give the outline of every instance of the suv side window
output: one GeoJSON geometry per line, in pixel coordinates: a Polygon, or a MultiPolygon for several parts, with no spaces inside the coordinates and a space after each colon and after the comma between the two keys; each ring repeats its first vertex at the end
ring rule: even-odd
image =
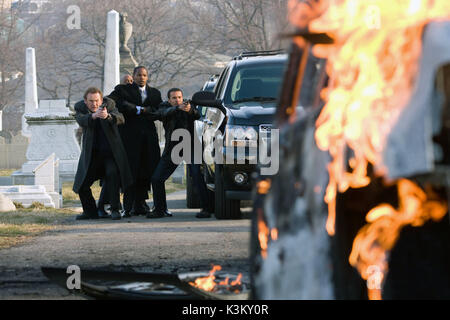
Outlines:
{"type": "Polygon", "coordinates": [[[222,93],[226,83],[226,81],[225,81],[228,77],[229,72],[231,68],[230,66],[227,66],[225,70],[223,71],[221,75],[218,83],[215,88],[215,92],[216,98],[220,98],[221,94],[222,93]]]}

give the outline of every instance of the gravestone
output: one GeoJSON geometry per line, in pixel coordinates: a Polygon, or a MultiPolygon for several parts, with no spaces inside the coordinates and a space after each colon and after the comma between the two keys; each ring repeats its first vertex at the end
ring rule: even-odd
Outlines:
{"type": "Polygon", "coordinates": [[[25,85],[25,109],[24,114],[22,117],[22,135],[29,137],[32,135],[28,128],[28,124],[26,122],[26,116],[33,113],[37,110],[38,106],[37,84],[36,79],[36,72],[35,49],[33,48],[26,48],[26,62],[25,85]]]}
{"type": "Polygon", "coordinates": [[[16,211],[16,208],[12,201],[8,198],[7,197],[0,193],[0,212],[3,212],[16,211]]]}
{"type": "Polygon", "coordinates": [[[104,80],[104,84],[103,91],[104,95],[109,95],[113,91],[114,87],[120,83],[120,64],[119,41],[119,14],[116,10],[111,10],[107,16],[107,20],[106,39],[105,43],[104,80]]]}
{"type": "Polygon", "coordinates": [[[0,193],[7,197],[13,201],[20,203],[25,207],[29,207],[34,202],[38,202],[44,205],[45,207],[58,208],[62,208],[62,201],[61,186],[59,176],[59,159],[57,159],[55,153],[52,153],[51,155],[31,169],[33,175],[31,178],[30,185],[18,185],[0,186],[0,193]]]}
{"type": "Polygon", "coordinates": [[[27,162],[23,164],[21,170],[14,172],[12,176],[14,185],[29,185],[34,184],[34,174],[33,170],[54,152],[59,161],[59,175],[62,181],[73,181],[76,171],[81,150],[75,136],[75,130],[79,127],[70,111],[66,106],[66,100],[41,100],[39,108],[36,112],[26,117],[31,135],[31,139],[26,154],[27,162]]]}

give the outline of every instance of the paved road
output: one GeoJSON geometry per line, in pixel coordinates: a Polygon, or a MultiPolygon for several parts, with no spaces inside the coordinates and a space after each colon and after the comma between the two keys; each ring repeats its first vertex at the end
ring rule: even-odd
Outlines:
{"type": "Polygon", "coordinates": [[[205,271],[210,269],[212,264],[218,264],[228,271],[248,273],[249,263],[250,208],[243,208],[244,219],[236,220],[196,219],[195,215],[199,209],[185,209],[185,190],[168,195],[168,206],[175,217],[159,219],[147,219],[143,217],[134,217],[117,221],[108,220],[72,221],[57,230],[51,231],[26,243],[16,247],[0,250],[0,299],[80,299],[79,296],[69,294],[66,290],[49,283],[40,271],[40,266],[55,266],[65,268],[70,265],[78,265],[82,269],[95,269],[137,271],[144,272],[172,272],[205,271]]]}

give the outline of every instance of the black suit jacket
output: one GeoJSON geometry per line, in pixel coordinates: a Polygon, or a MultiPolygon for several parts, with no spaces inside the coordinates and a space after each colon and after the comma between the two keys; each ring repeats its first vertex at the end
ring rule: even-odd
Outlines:
{"type": "Polygon", "coordinates": [[[171,141],[172,133],[177,129],[185,129],[189,131],[191,138],[190,142],[191,148],[191,155],[194,150],[193,142],[194,138],[194,121],[200,119],[200,114],[195,106],[191,104],[191,108],[190,112],[179,110],[177,106],[173,106],[168,102],[164,102],[160,104],[159,108],[153,115],[155,119],[163,122],[165,133],[165,145],[163,153],[163,156],[170,156],[173,148],[178,142],[171,141]]]}
{"type": "Polygon", "coordinates": [[[154,123],[154,119],[152,113],[157,110],[159,105],[162,101],[160,91],[147,85],[146,87],[147,97],[145,101],[142,100],[139,88],[135,83],[131,84],[125,84],[117,85],[114,90],[108,97],[115,101],[118,109],[123,115],[125,119],[125,124],[119,128],[120,133],[127,153],[134,180],[143,180],[150,186],[151,177],[160,159],[160,151],[157,132],[154,123]],[[140,115],[137,115],[137,110],[136,106],[140,106],[144,108],[140,115]]]}

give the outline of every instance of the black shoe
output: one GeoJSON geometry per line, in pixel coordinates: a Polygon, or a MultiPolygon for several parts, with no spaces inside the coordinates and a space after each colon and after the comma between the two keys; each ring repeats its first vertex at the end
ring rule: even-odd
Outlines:
{"type": "Polygon", "coordinates": [[[141,214],[137,212],[136,212],[133,208],[129,213],[130,216],[138,216],[141,214]]]}
{"type": "Polygon", "coordinates": [[[125,218],[130,218],[131,216],[130,212],[129,210],[125,210],[122,212],[122,216],[125,218]]]}
{"type": "Polygon", "coordinates": [[[148,212],[146,215],[146,218],[152,219],[153,218],[163,218],[165,216],[165,212],[163,211],[156,211],[156,210],[152,212],[148,212]]]}
{"type": "Polygon", "coordinates": [[[76,216],[76,220],[86,220],[93,219],[97,219],[100,217],[97,215],[88,215],[84,213],[81,214],[76,216]]]}
{"type": "Polygon", "coordinates": [[[165,215],[167,217],[173,217],[173,215],[169,210],[165,210],[164,216],[165,215]]]}
{"type": "Polygon", "coordinates": [[[205,210],[201,210],[200,212],[196,214],[196,218],[211,218],[211,213],[210,213],[205,210]]]}
{"type": "Polygon", "coordinates": [[[101,209],[99,209],[98,212],[98,217],[101,218],[110,218],[111,216],[105,211],[101,209]]]}
{"type": "Polygon", "coordinates": [[[121,215],[120,214],[117,210],[113,210],[111,213],[111,216],[112,220],[119,220],[121,219],[121,215]]]}
{"type": "MultiPolygon", "coordinates": [[[[170,211],[166,209],[164,213],[165,216],[168,217],[173,217],[173,215],[170,211]]],[[[150,211],[152,213],[154,213],[156,210],[157,209],[153,206],[150,211]]]]}

